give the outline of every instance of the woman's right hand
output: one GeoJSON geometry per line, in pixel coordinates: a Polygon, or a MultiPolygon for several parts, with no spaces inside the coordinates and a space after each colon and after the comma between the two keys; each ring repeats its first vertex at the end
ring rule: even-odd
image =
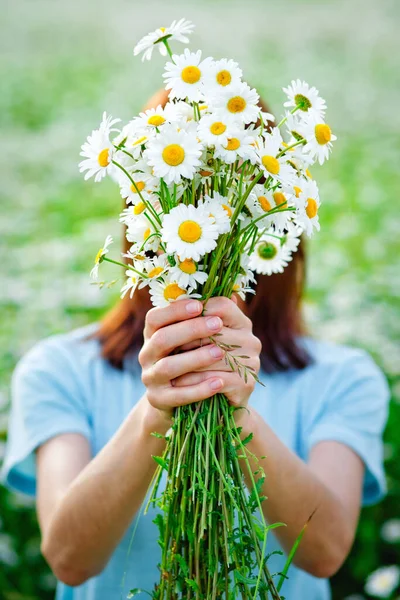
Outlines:
{"type": "Polygon", "coordinates": [[[215,316],[201,316],[203,306],[200,301],[187,299],[174,302],[164,308],[152,308],[146,315],[143,346],[139,354],[139,362],[142,368],[142,380],[147,389],[147,399],[152,408],[152,419],[157,422],[159,416],[161,424],[171,423],[174,408],[211,397],[223,388],[222,378],[212,376],[194,385],[178,387],[173,385],[173,380],[189,373],[209,368],[222,360],[224,353],[218,346],[211,343],[195,349],[176,354],[171,354],[177,348],[216,334],[223,328],[222,318],[215,316]]]}

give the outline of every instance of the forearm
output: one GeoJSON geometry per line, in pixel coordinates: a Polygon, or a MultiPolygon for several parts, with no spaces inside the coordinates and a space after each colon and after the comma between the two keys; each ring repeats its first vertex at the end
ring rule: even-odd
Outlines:
{"type": "Polygon", "coordinates": [[[133,409],[117,432],[101,451],[81,472],[70,486],[56,507],[43,537],[42,550],[58,577],[64,580],[69,580],[71,585],[76,585],[101,571],[125,532],[144,499],[156,467],[151,455],[161,455],[165,447],[165,440],[149,435],[153,431],[166,432],[168,428],[167,420],[161,425],[155,422],[153,427],[149,411],[153,410],[144,398],[133,409]]]}
{"type": "MultiPolygon", "coordinates": [[[[259,462],[250,457],[249,460],[253,474],[261,465],[265,472],[266,477],[261,493],[268,498],[262,503],[263,512],[268,523],[283,522],[287,526],[276,528],[274,532],[285,551],[289,551],[306,522],[312,516],[295,556],[294,562],[303,569],[319,576],[329,576],[337,570],[352,544],[352,529],[346,512],[339,498],[322,482],[309,465],[304,462],[283,443],[255,410],[250,407],[250,413],[243,428],[242,438],[252,431],[253,437],[246,447],[258,458],[259,462]]],[[[243,459],[242,466],[248,488],[252,487],[251,477],[243,459]]]]}

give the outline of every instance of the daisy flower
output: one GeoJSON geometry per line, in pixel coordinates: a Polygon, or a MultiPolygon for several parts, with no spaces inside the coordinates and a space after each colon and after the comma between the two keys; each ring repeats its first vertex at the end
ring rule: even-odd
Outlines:
{"type": "Polygon", "coordinates": [[[281,273],[291,260],[291,254],[287,248],[283,245],[281,243],[280,239],[271,233],[264,233],[256,245],[254,251],[250,256],[249,267],[258,274],[269,275],[273,273],[281,273]]]}
{"type": "Polygon", "coordinates": [[[389,598],[399,585],[400,579],[400,570],[398,566],[394,565],[393,566],[381,567],[368,576],[365,586],[365,590],[368,595],[381,598],[389,598]]]}
{"type": "Polygon", "coordinates": [[[187,289],[179,285],[176,281],[169,277],[167,277],[162,280],[153,279],[149,284],[149,288],[151,300],[154,306],[161,307],[167,306],[174,301],[192,297],[200,298],[200,294],[192,294],[191,288],[187,289]]]}
{"type": "Polygon", "coordinates": [[[203,205],[208,213],[209,217],[212,219],[216,226],[219,234],[227,233],[231,227],[231,218],[233,214],[233,210],[229,202],[228,198],[223,196],[217,192],[214,192],[213,198],[206,194],[204,197],[204,201],[203,205]]]}
{"type": "Polygon", "coordinates": [[[244,160],[248,160],[252,163],[256,162],[257,158],[254,145],[254,137],[245,130],[235,129],[230,132],[230,134],[225,145],[217,144],[215,147],[215,152],[214,156],[222,159],[225,163],[230,164],[234,163],[238,158],[242,158],[244,160]]]}
{"type": "Polygon", "coordinates": [[[156,176],[164,179],[167,184],[178,183],[181,181],[182,177],[191,178],[199,165],[202,148],[195,135],[190,134],[182,130],[178,131],[171,125],[163,127],[162,134],[157,135],[154,139],[149,142],[147,149],[144,154],[144,158],[153,169],[156,176]]]}
{"type": "Polygon", "coordinates": [[[167,259],[167,253],[163,253],[155,256],[150,259],[146,257],[142,262],[138,261],[138,268],[148,276],[142,280],[139,285],[139,289],[140,289],[150,284],[151,281],[160,277],[164,274],[169,267],[169,263],[167,259]]]}
{"type": "Polygon", "coordinates": [[[130,174],[131,179],[124,174],[124,178],[120,180],[120,193],[122,198],[126,200],[126,203],[132,202],[134,204],[142,202],[143,206],[144,206],[143,200],[147,200],[151,197],[153,190],[150,186],[153,178],[150,178],[143,173],[139,172],[135,172],[130,174]],[[149,178],[151,183],[149,184],[149,178]]]}
{"type": "Polygon", "coordinates": [[[332,142],[336,140],[336,136],[332,134],[330,127],[320,119],[313,116],[311,116],[304,122],[303,127],[304,136],[306,139],[306,143],[304,147],[304,153],[309,153],[313,159],[318,159],[319,164],[323,164],[325,160],[327,160],[332,149],[332,142]]]}
{"type": "Polygon", "coordinates": [[[320,206],[319,191],[316,182],[312,180],[302,180],[301,189],[296,186],[296,219],[299,224],[302,225],[308,237],[310,237],[315,229],[319,232],[320,228],[318,210],[320,206]]]}
{"type": "Polygon", "coordinates": [[[315,87],[311,87],[304,81],[298,80],[292,80],[291,84],[286,88],[283,88],[284,93],[288,96],[288,101],[283,104],[290,109],[298,107],[299,111],[306,112],[313,114],[319,118],[323,118],[326,110],[326,105],[325,100],[320,97],[318,91],[315,87]]]}
{"type": "Polygon", "coordinates": [[[202,86],[203,88],[204,75],[213,59],[209,57],[201,61],[201,49],[194,53],[185,48],[183,55],[173,55],[173,62],[168,62],[165,67],[165,71],[163,75],[166,85],[165,89],[170,90],[170,99],[178,98],[183,99],[187,98],[189,101],[198,102],[204,98],[202,86]]]}
{"type": "Polygon", "coordinates": [[[285,155],[279,156],[281,146],[283,145],[283,141],[280,132],[278,128],[274,128],[271,133],[266,133],[264,137],[264,141],[260,148],[258,148],[257,153],[260,164],[266,176],[268,176],[277,181],[290,181],[294,175],[291,168],[287,163],[287,159],[285,155]]]}
{"type": "Polygon", "coordinates": [[[193,32],[194,26],[191,22],[184,19],[178,21],[174,21],[169,28],[161,27],[143,37],[137,44],[134,49],[134,54],[135,56],[143,52],[142,61],[151,59],[153,49],[155,44],[159,44],[159,51],[162,56],[167,56],[167,51],[165,46],[162,42],[163,39],[170,39],[184,43],[188,43],[189,41],[185,34],[189,34],[193,32]]]}
{"type": "Polygon", "coordinates": [[[232,136],[232,129],[235,123],[235,119],[231,116],[226,115],[221,111],[217,111],[213,113],[204,115],[198,124],[198,135],[203,143],[209,146],[213,146],[217,144],[227,144],[228,137],[232,136]]]}
{"type": "Polygon", "coordinates": [[[90,277],[94,279],[98,279],[98,274],[99,264],[104,261],[104,257],[109,251],[109,247],[113,242],[113,238],[109,235],[108,235],[105,240],[103,247],[99,249],[99,250],[95,258],[95,263],[93,268],[90,273],[90,277]]]}
{"type": "Polygon", "coordinates": [[[217,243],[218,233],[218,229],[212,218],[209,215],[209,210],[203,205],[196,206],[180,204],[172,209],[169,214],[165,215],[161,232],[162,234],[162,239],[166,244],[167,252],[171,254],[176,252],[182,261],[190,257],[196,261],[205,254],[213,250],[217,243]]]}
{"type": "Polygon", "coordinates": [[[251,89],[245,82],[239,82],[220,92],[212,100],[213,109],[220,109],[225,115],[232,116],[237,120],[246,124],[257,121],[259,113],[258,100],[259,102],[259,96],[255,89],[251,89]]]}
{"type": "Polygon", "coordinates": [[[268,226],[273,224],[278,232],[282,232],[293,218],[294,212],[286,210],[293,205],[292,196],[283,192],[282,188],[278,188],[272,191],[266,189],[259,183],[254,189],[247,202],[246,205],[254,217],[261,217],[264,213],[266,218],[258,220],[256,225],[259,229],[263,229],[268,226]],[[280,207],[277,211],[271,214],[267,214],[276,207],[280,207]]]}
{"type": "Polygon", "coordinates": [[[132,298],[140,280],[139,276],[134,270],[128,269],[125,273],[127,277],[127,280],[124,285],[121,289],[121,299],[129,292],[130,298],[132,298]]]}
{"type": "Polygon", "coordinates": [[[235,281],[232,291],[238,294],[244,301],[246,293],[250,293],[255,294],[255,291],[251,285],[256,283],[256,279],[253,272],[250,267],[250,256],[245,253],[240,256],[241,271],[238,275],[235,281]]]}
{"type": "Polygon", "coordinates": [[[233,86],[241,82],[242,72],[237,63],[231,60],[223,59],[212,62],[209,67],[205,76],[204,81],[206,91],[212,94],[218,93],[223,89],[229,89],[233,86]]]}
{"type": "Polygon", "coordinates": [[[158,233],[146,217],[143,212],[134,219],[128,221],[127,226],[128,228],[126,234],[127,240],[140,249],[156,251],[158,250],[160,243],[160,237],[154,234],[158,233]]]}
{"type": "Polygon", "coordinates": [[[167,122],[177,121],[178,115],[173,103],[168,102],[163,108],[160,104],[155,108],[151,108],[143,112],[139,113],[139,116],[134,118],[132,122],[137,132],[142,132],[150,130],[155,131],[167,122]]]}
{"type": "Polygon", "coordinates": [[[198,284],[204,284],[208,278],[208,274],[203,271],[203,267],[197,263],[192,259],[187,259],[180,261],[178,257],[176,266],[171,268],[169,272],[170,277],[175,280],[181,287],[186,288],[190,287],[195,289],[198,284]]]}
{"type": "Polygon", "coordinates": [[[87,140],[82,146],[80,155],[86,159],[79,163],[79,169],[81,173],[86,172],[84,179],[86,180],[93,176],[96,183],[100,181],[105,175],[110,173],[113,169],[112,161],[114,149],[112,142],[110,140],[110,132],[119,130],[111,127],[121,119],[113,119],[104,112],[102,122],[97,130],[93,130],[91,135],[88,136],[87,140]]]}

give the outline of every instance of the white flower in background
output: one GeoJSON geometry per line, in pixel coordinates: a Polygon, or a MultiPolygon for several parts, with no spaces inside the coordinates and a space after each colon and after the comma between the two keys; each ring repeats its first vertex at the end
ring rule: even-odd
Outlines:
{"type": "Polygon", "coordinates": [[[161,42],[162,38],[186,43],[190,42],[186,35],[192,33],[194,26],[191,22],[184,19],[173,22],[169,28],[161,27],[143,37],[137,44],[134,49],[134,54],[135,56],[143,52],[142,61],[151,59],[153,49],[155,44],[159,44],[159,51],[162,56],[167,56],[167,51],[165,45],[161,42]]]}
{"type": "Polygon", "coordinates": [[[326,105],[325,100],[320,97],[318,91],[315,87],[311,87],[304,81],[299,80],[292,80],[291,84],[286,88],[283,88],[284,93],[288,96],[288,101],[283,104],[290,109],[292,109],[298,106],[300,111],[316,115],[319,118],[323,118],[326,110],[326,105]]]}
{"type": "Polygon", "coordinates": [[[258,184],[253,190],[248,199],[246,206],[254,218],[258,218],[265,214],[265,217],[257,221],[256,226],[261,230],[273,224],[277,232],[283,232],[287,227],[289,222],[293,219],[294,211],[286,210],[293,205],[292,196],[287,193],[284,193],[282,189],[278,188],[273,191],[267,190],[263,185],[258,184]],[[271,214],[267,214],[276,207],[278,209],[271,214]]]}
{"type": "Polygon", "coordinates": [[[212,61],[211,57],[205,58],[202,62],[201,57],[201,49],[194,53],[185,48],[183,55],[173,55],[173,62],[167,62],[163,76],[166,84],[165,89],[171,90],[169,95],[171,99],[177,98],[182,99],[187,98],[189,101],[196,102],[202,101],[204,97],[203,90],[203,85],[204,75],[212,61]]]}
{"type": "MultiPolygon", "coordinates": [[[[183,127],[187,132],[188,124],[192,124],[197,128],[198,124],[195,119],[194,107],[189,103],[185,101],[179,100],[173,103],[173,104],[177,119],[176,118],[177,125],[183,127]]],[[[210,111],[208,105],[204,103],[200,103],[198,106],[201,116],[206,114],[210,111]]]]}
{"type": "Polygon", "coordinates": [[[400,581],[400,568],[394,564],[393,566],[383,567],[378,569],[368,576],[365,586],[366,593],[372,596],[383,598],[388,598],[395,590],[398,586],[400,581]]]}
{"type": "Polygon", "coordinates": [[[178,131],[171,125],[165,127],[162,132],[149,142],[147,149],[144,154],[144,158],[153,169],[156,176],[164,179],[167,184],[178,183],[181,181],[182,177],[191,178],[200,164],[200,157],[202,152],[202,148],[195,135],[190,134],[182,130],[178,131]]]}
{"type": "Polygon", "coordinates": [[[235,281],[232,292],[239,294],[238,295],[245,301],[246,293],[250,293],[255,294],[255,289],[250,285],[256,283],[256,278],[253,272],[250,267],[250,256],[245,253],[240,256],[241,271],[238,275],[235,281]]]}
{"type": "Polygon", "coordinates": [[[259,118],[265,126],[266,126],[268,122],[270,122],[274,123],[275,121],[275,116],[272,114],[267,112],[261,111],[259,113],[259,118]]]}
{"type": "Polygon", "coordinates": [[[99,181],[114,168],[112,161],[114,149],[112,142],[110,140],[110,132],[119,130],[111,127],[121,119],[113,119],[104,112],[102,122],[97,130],[93,130],[91,135],[88,136],[87,140],[82,146],[80,155],[86,159],[79,163],[79,169],[81,173],[86,171],[84,179],[86,180],[93,176],[96,183],[99,181]]]}
{"type": "Polygon", "coordinates": [[[216,246],[218,235],[218,229],[212,218],[209,215],[208,209],[203,205],[196,206],[180,204],[172,209],[169,214],[164,216],[162,231],[162,239],[166,244],[167,252],[171,254],[176,252],[181,260],[191,258],[197,261],[205,254],[213,250],[216,246]]]}
{"type": "Polygon", "coordinates": [[[208,278],[208,274],[203,271],[203,267],[197,263],[192,259],[187,259],[180,261],[178,256],[176,266],[171,268],[169,272],[169,276],[178,283],[181,287],[186,288],[190,287],[194,289],[197,287],[197,284],[204,284],[208,278]]]}
{"type": "Polygon", "coordinates": [[[221,111],[217,111],[210,114],[203,115],[198,124],[198,135],[203,143],[209,146],[213,146],[217,144],[226,144],[228,139],[232,134],[232,130],[236,122],[235,121],[234,117],[226,115],[221,111]]]}
{"type": "Polygon", "coordinates": [[[311,116],[303,122],[302,130],[307,141],[304,147],[304,153],[309,153],[313,159],[318,159],[319,164],[323,164],[325,160],[327,160],[332,149],[332,142],[338,138],[331,132],[330,126],[320,119],[315,118],[314,116],[311,116]]]}
{"type": "Polygon", "coordinates": [[[231,86],[226,90],[222,90],[216,96],[212,98],[212,105],[213,109],[220,109],[225,114],[229,116],[233,116],[237,121],[246,124],[257,121],[260,109],[258,105],[259,96],[255,89],[251,89],[246,83],[241,82],[231,86]]]}
{"type": "Polygon", "coordinates": [[[227,233],[231,227],[231,218],[233,214],[233,209],[229,202],[228,198],[223,196],[217,192],[214,192],[213,198],[206,194],[204,197],[204,206],[206,211],[215,224],[219,234],[227,233]]]}
{"type": "Polygon", "coordinates": [[[95,258],[95,263],[93,268],[90,273],[90,277],[94,279],[98,279],[98,274],[99,264],[104,260],[104,256],[109,252],[109,247],[113,242],[113,238],[109,235],[108,235],[105,240],[103,247],[99,249],[99,250],[95,258]]]}
{"type": "Polygon", "coordinates": [[[170,267],[167,257],[167,253],[162,253],[151,258],[145,257],[144,260],[138,260],[133,257],[133,261],[135,269],[145,274],[147,278],[142,278],[139,284],[139,289],[140,289],[150,284],[151,281],[160,277],[165,274],[170,267]]]}
{"type": "Polygon", "coordinates": [[[400,519],[390,519],[383,524],[381,530],[381,536],[383,540],[389,543],[400,543],[400,519]]]}
{"type": "Polygon", "coordinates": [[[155,108],[151,108],[138,114],[140,115],[132,120],[132,125],[136,130],[137,133],[141,132],[142,133],[158,129],[162,127],[166,123],[176,121],[178,117],[177,111],[172,103],[168,102],[163,108],[160,104],[155,108]]]}
{"type": "Polygon", "coordinates": [[[192,294],[192,289],[186,289],[171,278],[167,277],[160,281],[153,279],[149,284],[149,288],[151,300],[154,306],[161,307],[168,306],[171,302],[191,297],[201,297],[197,294],[192,294]]]}
{"type": "Polygon", "coordinates": [[[304,122],[304,117],[297,112],[293,114],[286,112],[285,115],[286,119],[285,126],[289,135],[291,139],[288,144],[289,145],[297,141],[300,141],[304,139],[304,134],[302,130],[304,122]]]}
{"type": "Polygon", "coordinates": [[[258,274],[270,275],[273,273],[281,273],[290,261],[291,259],[291,254],[287,248],[281,244],[281,241],[278,236],[272,232],[271,233],[265,232],[257,243],[253,252],[250,257],[249,267],[258,274]]]}
{"type": "Polygon", "coordinates": [[[308,237],[310,237],[315,229],[319,231],[320,229],[318,211],[320,206],[319,191],[316,182],[312,180],[304,180],[301,184],[301,189],[296,186],[296,221],[301,225],[302,225],[308,237]]]}
{"type": "Polygon", "coordinates": [[[129,292],[130,298],[132,298],[140,280],[140,276],[132,269],[128,269],[126,272],[127,279],[124,285],[121,289],[121,299],[129,292]]]}
{"type": "Polygon", "coordinates": [[[300,239],[303,232],[303,227],[300,225],[292,221],[288,222],[286,227],[286,231],[283,235],[283,239],[282,242],[287,250],[292,253],[296,252],[300,243],[300,239]]]}
{"type": "Polygon", "coordinates": [[[264,136],[264,143],[257,149],[257,153],[260,164],[267,178],[269,176],[277,181],[290,182],[293,177],[293,169],[287,164],[285,155],[279,156],[280,150],[283,144],[283,141],[280,132],[278,128],[274,128],[271,133],[266,133],[264,136]]]}
{"type": "Polygon", "coordinates": [[[126,236],[128,241],[133,243],[139,251],[142,250],[148,250],[157,251],[159,247],[160,243],[159,235],[155,235],[157,232],[153,225],[146,217],[144,212],[142,211],[138,216],[127,223],[127,229],[126,236]]]}
{"type": "Polygon", "coordinates": [[[239,158],[246,160],[250,160],[251,163],[255,163],[257,159],[254,143],[254,137],[245,130],[241,130],[237,128],[232,130],[226,144],[217,144],[215,147],[215,152],[214,156],[221,159],[228,164],[232,164],[239,158]]]}
{"type": "Polygon", "coordinates": [[[120,193],[122,198],[126,200],[127,203],[131,202],[135,204],[148,200],[151,196],[153,192],[152,182],[152,178],[141,172],[130,173],[130,178],[123,174],[125,176],[120,178],[120,193]]]}
{"type": "Polygon", "coordinates": [[[224,59],[212,62],[206,72],[204,82],[207,94],[218,94],[223,89],[229,89],[233,86],[241,82],[242,75],[242,71],[236,62],[232,60],[224,59]]]}

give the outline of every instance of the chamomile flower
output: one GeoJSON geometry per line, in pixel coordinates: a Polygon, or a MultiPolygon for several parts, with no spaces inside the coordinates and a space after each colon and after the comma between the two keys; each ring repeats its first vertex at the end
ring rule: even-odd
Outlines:
{"type": "Polygon", "coordinates": [[[286,88],[283,88],[284,93],[288,96],[288,101],[283,104],[290,109],[297,107],[301,111],[313,114],[319,118],[324,116],[326,109],[326,105],[325,100],[320,97],[318,91],[315,87],[311,87],[304,81],[298,80],[292,80],[291,84],[286,88]]]}
{"type": "Polygon", "coordinates": [[[393,564],[392,566],[382,567],[373,572],[367,579],[365,586],[365,591],[372,596],[382,598],[389,598],[399,585],[400,579],[400,568],[393,564]]]}
{"type": "Polygon", "coordinates": [[[314,159],[318,159],[319,164],[323,164],[325,160],[327,160],[332,149],[332,142],[336,140],[336,136],[332,134],[330,127],[324,121],[313,116],[311,116],[303,123],[303,128],[304,136],[307,141],[304,147],[304,153],[309,153],[314,159]]]}
{"type": "Polygon", "coordinates": [[[159,307],[164,307],[175,301],[191,297],[201,297],[197,294],[192,294],[192,288],[186,289],[182,285],[178,285],[177,281],[170,277],[166,277],[161,280],[152,280],[149,284],[149,288],[151,300],[154,306],[159,307]]]}
{"type": "Polygon", "coordinates": [[[203,205],[196,206],[180,204],[172,209],[169,214],[165,215],[161,232],[163,241],[166,245],[167,252],[171,254],[176,252],[181,260],[191,258],[197,262],[204,254],[213,250],[216,246],[218,235],[218,229],[212,218],[209,215],[208,209],[203,205]]]}
{"type": "Polygon", "coordinates": [[[127,279],[124,285],[121,289],[121,299],[129,292],[130,298],[132,298],[135,291],[138,285],[140,280],[140,276],[132,269],[128,269],[125,273],[127,277],[127,279]]]}
{"type": "Polygon", "coordinates": [[[194,53],[185,48],[183,55],[173,55],[173,62],[168,62],[165,67],[165,71],[163,75],[167,90],[171,90],[169,95],[171,99],[178,98],[183,99],[187,98],[189,101],[198,102],[204,99],[203,88],[204,75],[213,59],[209,57],[201,61],[201,49],[194,53]]]}
{"type": "Polygon", "coordinates": [[[256,245],[254,251],[250,256],[249,267],[258,274],[269,275],[273,273],[281,273],[291,260],[291,254],[281,243],[280,239],[275,234],[269,233],[264,233],[256,245]]]}
{"type": "Polygon", "coordinates": [[[256,279],[253,272],[250,267],[250,257],[247,253],[243,253],[240,258],[240,262],[241,266],[240,272],[237,276],[232,290],[235,294],[236,292],[242,300],[245,300],[246,293],[250,293],[255,294],[254,285],[256,283],[256,279]]]}
{"type": "Polygon", "coordinates": [[[163,253],[155,256],[150,259],[146,257],[139,265],[141,271],[146,274],[147,278],[143,278],[139,285],[139,289],[140,289],[150,284],[151,281],[160,277],[165,274],[169,267],[169,263],[167,259],[167,253],[163,253]]]}
{"type": "Polygon", "coordinates": [[[93,176],[96,183],[100,181],[105,175],[110,173],[114,168],[112,161],[114,149],[113,144],[110,140],[110,133],[117,130],[111,126],[120,121],[119,119],[113,119],[104,112],[102,122],[97,130],[93,130],[91,135],[88,136],[87,141],[82,146],[80,155],[86,159],[79,163],[79,169],[82,173],[86,171],[84,179],[86,180],[93,176]]]}
{"type": "Polygon", "coordinates": [[[139,116],[134,118],[132,122],[133,126],[135,127],[137,132],[154,131],[160,128],[165,124],[177,120],[178,115],[173,103],[168,102],[163,108],[160,104],[155,108],[151,108],[143,112],[139,113],[139,116]]]}
{"type": "Polygon", "coordinates": [[[167,56],[167,51],[165,46],[162,42],[163,39],[172,39],[184,43],[188,43],[189,41],[185,34],[189,34],[193,32],[194,26],[191,22],[184,19],[173,22],[169,28],[161,27],[143,37],[137,44],[134,49],[134,54],[135,56],[143,52],[142,61],[151,59],[153,49],[155,44],[159,44],[159,51],[162,56],[167,56]]]}
{"type": "Polygon", "coordinates": [[[245,82],[240,82],[220,92],[212,98],[212,103],[213,109],[221,109],[224,115],[232,116],[239,122],[246,124],[257,121],[259,112],[258,102],[259,96],[255,89],[251,89],[245,82]]]}
{"type": "Polygon", "coordinates": [[[287,164],[285,155],[279,156],[281,147],[283,142],[280,132],[278,128],[274,128],[271,133],[266,133],[264,137],[264,143],[257,149],[257,153],[260,164],[266,176],[268,176],[277,181],[290,181],[293,176],[292,168],[287,164]]]}
{"type": "Polygon", "coordinates": [[[203,267],[197,263],[192,259],[187,259],[180,261],[178,256],[176,266],[170,268],[169,274],[172,279],[175,279],[178,284],[184,288],[192,287],[194,290],[198,284],[204,284],[208,278],[208,274],[203,271],[203,267]]]}
{"type": "Polygon", "coordinates": [[[224,89],[229,89],[233,86],[241,82],[242,72],[238,65],[235,61],[226,59],[225,58],[217,61],[214,61],[210,64],[204,79],[205,87],[208,93],[214,94],[219,92],[224,89]]]}
{"type": "Polygon", "coordinates": [[[259,229],[263,229],[273,224],[276,231],[281,232],[286,228],[288,223],[293,219],[294,209],[291,211],[287,209],[293,206],[292,196],[284,192],[282,188],[277,188],[274,190],[268,190],[263,186],[258,184],[253,190],[246,204],[252,215],[258,219],[256,225],[259,229]],[[278,209],[274,212],[268,215],[273,209],[278,209]],[[266,218],[260,218],[264,213],[266,218]]]}
{"type": "Polygon", "coordinates": [[[216,192],[214,192],[213,198],[206,194],[204,197],[204,201],[203,205],[208,213],[209,217],[212,219],[216,226],[219,234],[227,233],[231,227],[231,218],[233,214],[233,210],[227,198],[216,192]]]}
{"type": "Polygon", "coordinates": [[[90,277],[94,279],[98,279],[98,274],[99,264],[104,261],[104,257],[109,251],[109,247],[113,242],[113,238],[109,235],[108,235],[105,240],[103,247],[99,249],[99,250],[95,258],[95,263],[93,268],[90,273],[90,277]]]}
{"type": "Polygon", "coordinates": [[[138,251],[145,250],[157,251],[160,244],[160,238],[157,231],[149,220],[145,216],[144,212],[143,212],[127,223],[127,229],[126,236],[128,241],[133,243],[138,251]]]}
{"type": "Polygon", "coordinates": [[[231,130],[230,135],[227,140],[226,144],[217,144],[215,147],[215,152],[214,156],[222,159],[225,163],[230,164],[234,163],[239,158],[244,160],[248,160],[252,163],[256,162],[257,158],[254,143],[254,137],[247,132],[247,130],[242,130],[238,128],[231,130]]]}
{"type": "Polygon", "coordinates": [[[179,183],[183,177],[188,178],[192,177],[196,169],[200,164],[200,157],[202,152],[202,148],[195,135],[186,132],[182,130],[178,131],[171,125],[164,127],[162,134],[157,135],[154,139],[150,141],[144,155],[149,165],[153,167],[154,173],[157,177],[162,177],[167,184],[175,183],[179,183]]]}
{"type": "Polygon", "coordinates": [[[126,200],[127,203],[131,202],[135,204],[148,200],[151,196],[153,192],[153,188],[150,188],[149,183],[153,179],[140,172],[130,173],[130,179],[125,174],[125,177],[120,179],[120,189],[121,197],[126,200]]]}
{"type": "Polygon", "coordinates": [[[320,230],[318,211],[320,206],[319,192],[318,187],[315,181],[303,179],[300,189],[297,185],[295,190],[296,196],[296,219],[299,224],[302,225],[308,237],[310,237],[315,229],[318,231],[320,230]]]}
{"type": "Polygon", "coordinates": [[[232,130],[235,124],[234,118],[225,114],[221,111],[217,111],[210,114],[207,114],[203,116],[198,124],[198,135],[203,143],[209,146],[213,146],[217,144],[225,145],[228,139],[232,134],[232,130]]]}

